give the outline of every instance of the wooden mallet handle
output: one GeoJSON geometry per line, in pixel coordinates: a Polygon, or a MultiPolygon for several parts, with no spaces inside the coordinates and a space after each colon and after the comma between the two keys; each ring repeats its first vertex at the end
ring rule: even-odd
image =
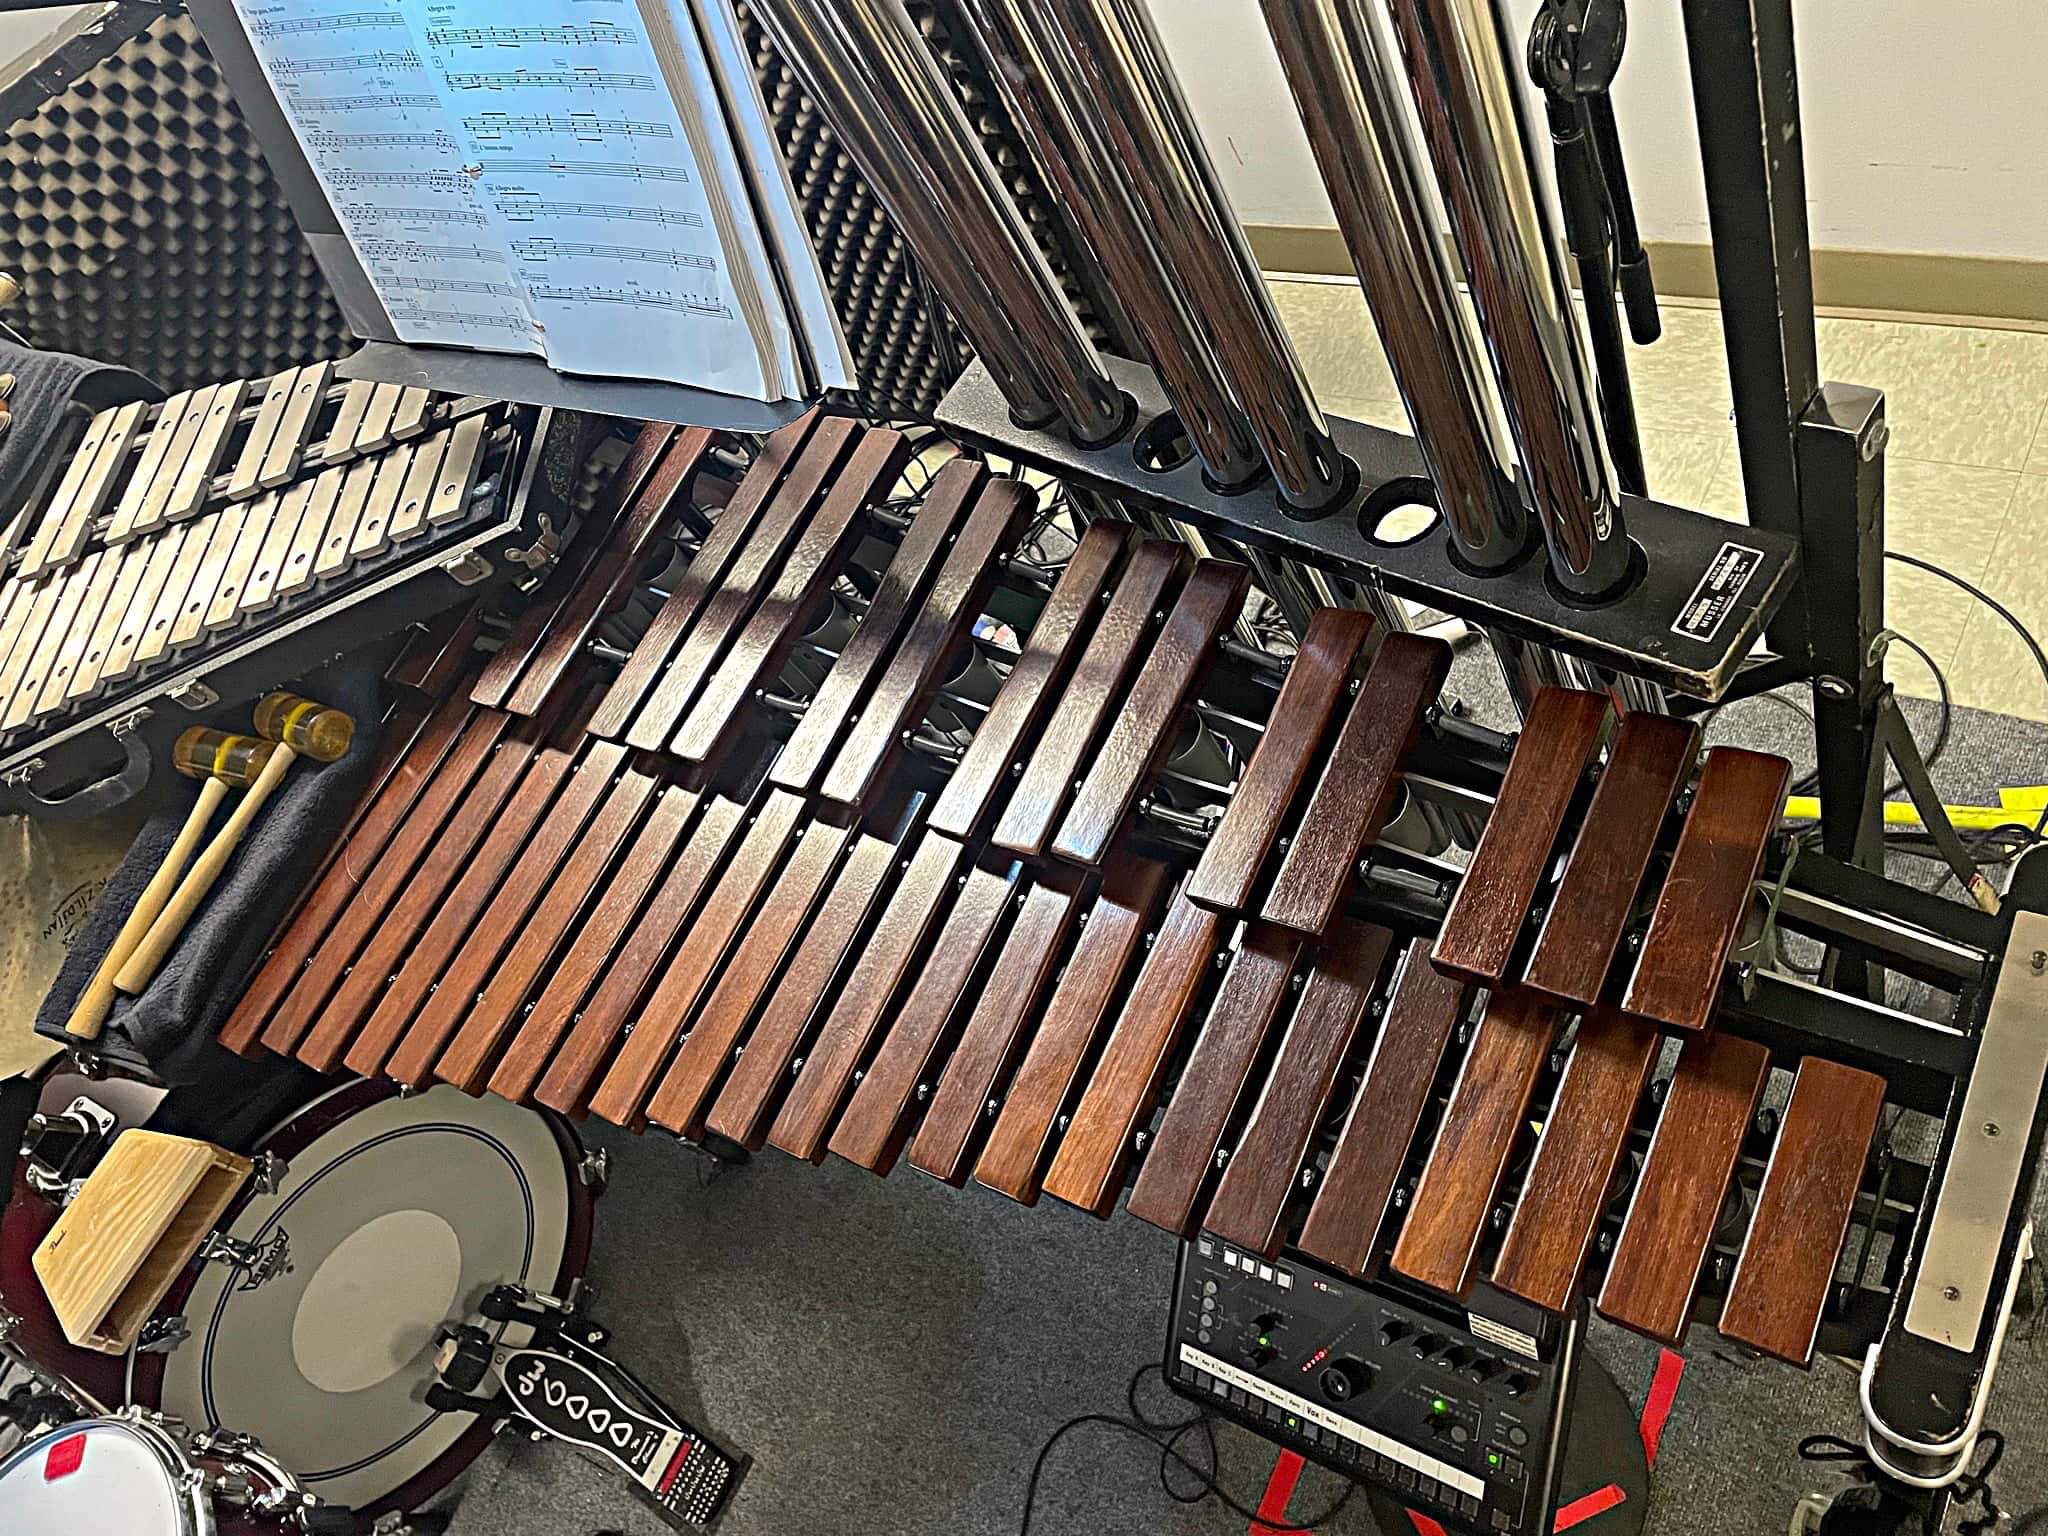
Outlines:
{"type": "Polygon", "coordinates": [[[115,975],[126,963],[166,905],[208,824],[230,787],[225,779],[211,776],[202,781],[192,810],[77,1002],[65,1027],[68,1035],[87,1040],[97,1039],[111,1008],[116,992],[115,975]]]}
{"type": "Polygon", "coordinates": [[[138,994],[147,986],[181,935],[196,909],[221,874],[252,820],[282,779],[297,754],[280,743],[221,830],[194,863],[133,954],[115,976],[115,986],[124,993],[138,994]]]}

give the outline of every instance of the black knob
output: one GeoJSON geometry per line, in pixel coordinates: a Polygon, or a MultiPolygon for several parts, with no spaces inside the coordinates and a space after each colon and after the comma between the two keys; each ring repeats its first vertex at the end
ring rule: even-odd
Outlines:
{"type": "Polygon", "coordinates": [[[1374,1375],[1371,1367],[1355,1358],[1346,1357],[1329,1364],[1320,1375],[1320,1386],[1323,1394],[1329,1402],[1340,1404],[1352,1401],[1370,1388],[1374,1375]]]}
{"type": "Polygon", "coordinates": [[[1383,1324],[1380,1330],[1380,1337],[1383,1345],[1392,1345],[1408,1335],[1411,1330],[1407,1323],[1398,1319],[1392,1319],[1383,1324]]]}
{"type": "Polygon", "coordinates": [[[1470,1358],[1470,1351],[1462,1346],[1454,1346],[1441,1354],[1440,1363],[1448,1369],[1456,1370],[1464,1366],[1470,1358]]]}
{"type": "Polygon", "coordinates": [[[1430,1358],[1446,1345],[1446,1339],[1431,1333],[1423,1333],[1416,1338],[1412,1346],[1417,1358],[1430,1358]]]}
{"type": "Polygon", "coordinates": [[[1536,1385],[1536,1378],[1524,1373],[1516,1373],[1509,1376],[1504,1383],[1505,1390],[1510,1397],[1520,1397],[1536,1385]]]}
{"type": "Polygon", "coordinates": [[[1465,1373],[1476,1382],[1486,1382],[1500,1371],[1500,1362],[1483,1355],[1477,1355],[1465,1368],[1465,1373]]]}

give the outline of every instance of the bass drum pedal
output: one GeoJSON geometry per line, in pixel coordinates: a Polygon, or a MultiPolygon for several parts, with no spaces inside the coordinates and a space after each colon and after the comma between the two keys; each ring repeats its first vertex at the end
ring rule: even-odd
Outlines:
{"type": "Polygon", "coordinates": [[[626,1478],[638,1498],[679,1532],[714,1529],[752,1460],[723,1449],[687,1423],[625,1367],[602,1353],[609,1331],[578,1314],[581,1293],[565,1301],[514,1286],[499,1286],[487,1294],[478,1311],[491,1327],[473,1323],[441,1330],[436,1383],[428,1389],[427,1402],[438,1411],[467,1411],[526,1428],[535,1440],[558,1440],[626,1478]],[[503,1325],[516,1323],[532,1330],[529,1341],[518,1348],[501,1345],[497,1336],[503,1325]]]}

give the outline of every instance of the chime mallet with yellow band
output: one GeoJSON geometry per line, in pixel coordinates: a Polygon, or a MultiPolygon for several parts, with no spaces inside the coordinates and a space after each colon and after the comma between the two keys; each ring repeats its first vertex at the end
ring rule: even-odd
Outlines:
{"type": "Polygon", "coordinates": [[[277,745],[225,825],[194,863],[133,954],[115,975],[115,986],[124,993],[138,994],[147,986],[224,869],[252,821],[298,755],[325,763],[339,759],[349,748],[355,723],[345,712],[281,691],[262,698],[255,710],[256,733],[277,745]]]}
{"type": "Polygon", "coordinates": [[[164,909],[214,814],[230,788],[251,786],[277,749],[276,744],[262,738],[195,727],[182,732],[173,745],[173,764],[180,773],[200,781],[199,792],[188,817],[78,1000],[65,1028],[70,1036],[88,1040],[98,1038],[116,995],[116,976],[164,909]]]}

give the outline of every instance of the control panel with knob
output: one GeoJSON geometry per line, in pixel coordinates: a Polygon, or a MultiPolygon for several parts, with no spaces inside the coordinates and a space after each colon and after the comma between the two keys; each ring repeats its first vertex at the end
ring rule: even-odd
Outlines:
{"type": "Polygon", "coordinates": [[[1547,1530],[1564,1387],[1562,1362],[1573,1358],[1573,1327],[1480,1287],[1470,1311],[1430,1304],[1409,1290],[1330,1275],[1308,1261],[1259,1259],[1207,1235],[1181,1246],[1166,1374],[1175,1389],[1362,1483],[1373,1485],[1452,1530],[1507,1536],[1547,1530]]]}

